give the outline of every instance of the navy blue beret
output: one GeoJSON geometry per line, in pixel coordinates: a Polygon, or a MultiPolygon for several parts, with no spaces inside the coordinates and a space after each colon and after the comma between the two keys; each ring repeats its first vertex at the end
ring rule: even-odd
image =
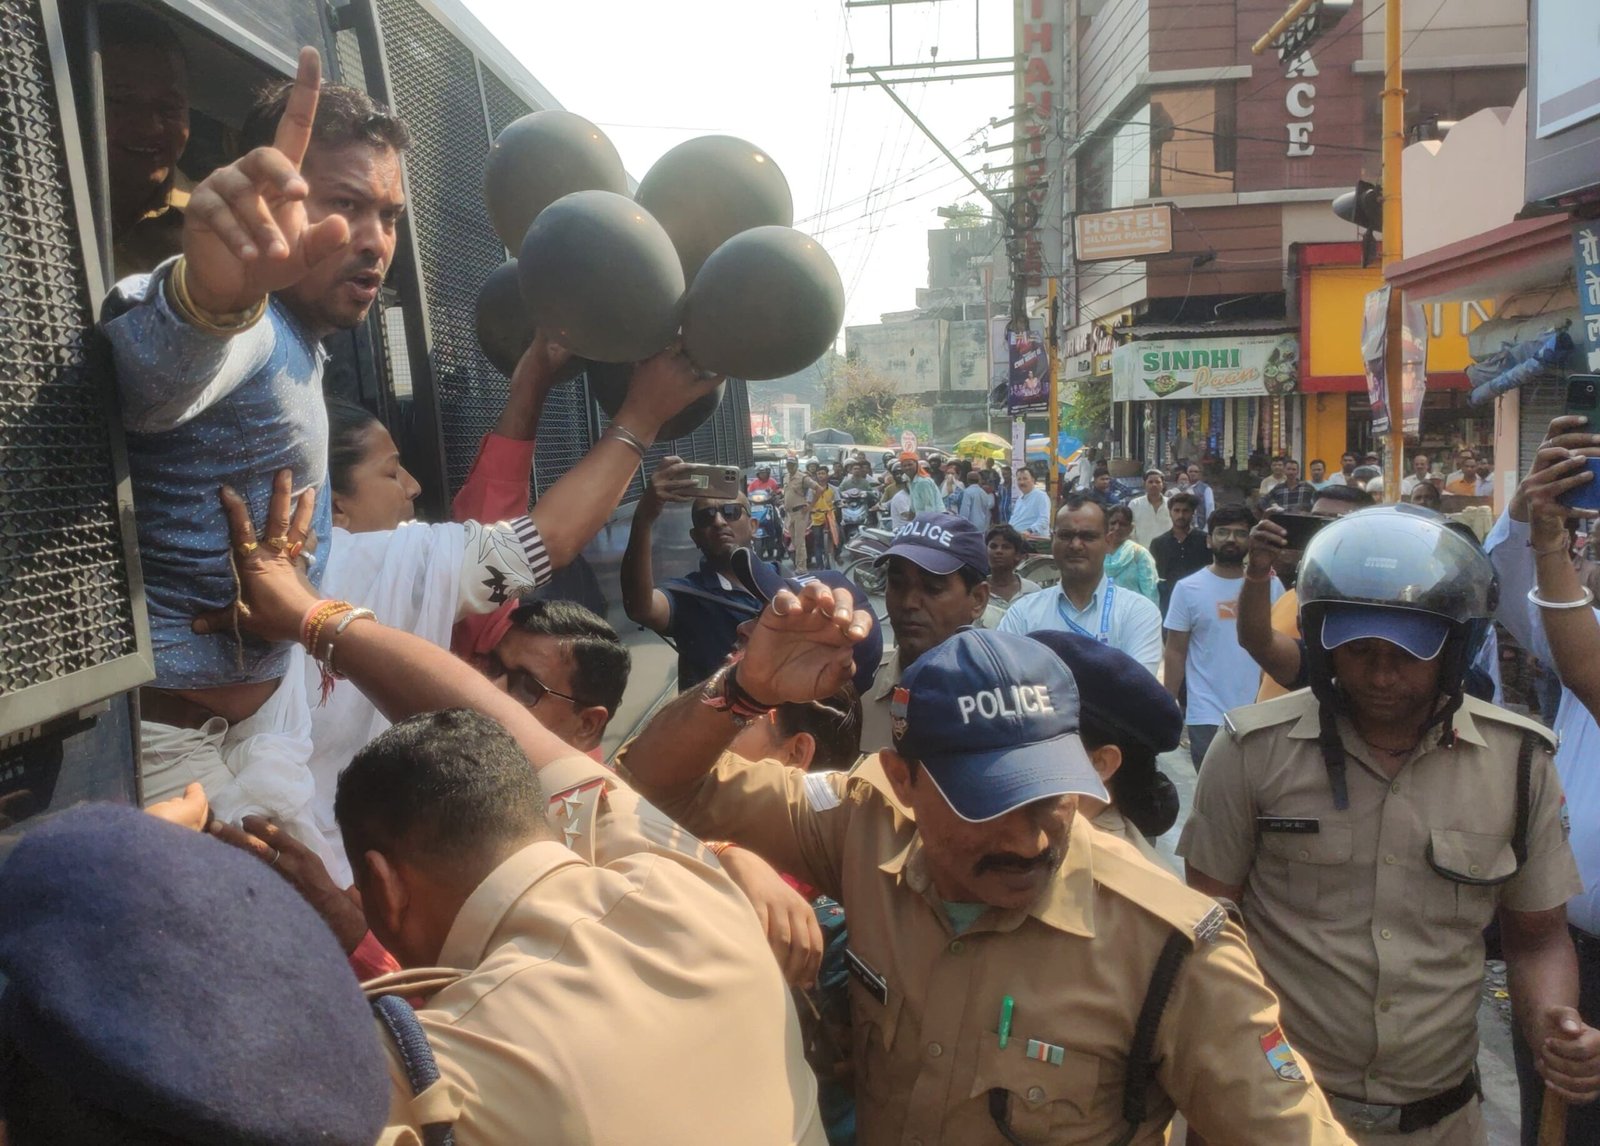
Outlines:
{"type": "Polygon", "coordinates": [[[24,835],[0,873],[0,970],[6,977],[0,1045],[39,1074],[65,1085],[86,1105],[185,1142],[288,1146],[371,1146],[385,1127],[390,1079],[376,1025],[344,953],[319,917],[283,879],[260,861],[210,838],[122,806],[90,805],[65,812],[24,835]]]}
{"type": "Polygon", "coordinates": [[[1139,744],[1158,754],[1177,748],[1183,732],[1183,715],[1176,701],[1148,669],[1120,650],[1083,635],[1062,631],[1040,631],[1028,635],[1053,650],[1066,664],[1078,686],[1081,717],[1115,733],[1120,744],[1139,744]]]}

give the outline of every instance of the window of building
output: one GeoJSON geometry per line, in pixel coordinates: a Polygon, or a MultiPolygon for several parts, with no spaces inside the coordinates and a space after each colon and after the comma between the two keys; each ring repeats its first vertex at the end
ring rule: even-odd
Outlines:
{"type": "MultiPolygon", "coordinates": [[[[1527,78],[1525,69],[1496,67],[1453,70],[1408,70],[1405,76],[1406,99],[1405,120],[1408,129],[1416,129],[1437,121],[1458,121],[1489,107],[1512,107],[1526,84],[1527,78]]],[[[1364,128],[1369,146],[1379,146],[1382,138],[1382,77],[1378,75],[1363,76],[1364,96],[1364,128]]]]}
{"type": "Polygon", "coordinates": [[[1084,210],[1102,210],[1128,206],[1147,199],[1229,192],[1233,191],[1236,147],[1236,85],[1231,83],[1211,86],[1157,89],[1148,103],[1114,122],[1085,148],[1080,161],[1080,200],[1084,210]]]}

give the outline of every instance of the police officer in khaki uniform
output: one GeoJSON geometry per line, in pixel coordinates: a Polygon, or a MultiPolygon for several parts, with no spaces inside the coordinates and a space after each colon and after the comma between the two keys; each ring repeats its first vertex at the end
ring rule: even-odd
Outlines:
{"type": "Polygon", "coordinates": [[[1342,1123],[1363,1143],[1476,1145],[1485,1142],[1475,1067],[1484,927],[1499,914],[1516,1014],[1540,1056],[1544,1078],[1576,1101],[1600,1091],[1600,1033],[1584,1025],[1577,1014],[1574,957],[1564,922],[1564,902],[1579,889],[1548,732],[1538,725],[1462,694],[1462,680],[1494,607],[1494,580],[1487,558],[1430,511],[1398,505],[1359,511],[1325,527],[1308,546],[1300,568],[1298,592],[1312,689],[1232,712],[1207,759],[1180,845],[1193,887],[1239,903],[1252,948],[1283,1003],[1283,1028],[1314,1069],[1342,1123]]]}
{"type": "Polygon", "coordinates": [[[885,607],[896,644],[886,646],[876,677],[863,697],[862,750],[870,755],[891,743],[890,708],[893,690],[905,669],[921,654],[982,617],[989,600],[987,545],[982,532],[960,515],[930,512],[917,515],[914,520],[899,527],[888,550],[874,562],[886,566],[885,607]]]}
{"type": "MultiPolygon", "coordinates": [[[[534,1141],[570,1143],[823,1143],[814,1077],[805,1061],[794,1005],[751,907],[711,853],[595,763],[555,738],[529,711],[447,651],[364,618],[317,642],[317,652],[398,723],[362,750],[340,776],[335,812],[371,931],[406,971],[367,984],[370,993],[426,998],[416,1014],[440,1075],[419,1091],[407,1068],[415,1060],[391,1046],[393,1140],[438,1124],[454,1124],[459,1146],[534,1141]],[[707,1101],[707,1085],[727,1088],[728,1101],[707,1101]]],[[[245,604],[239,623],[266,640],[293,640],[318,601],[284,548],[258,544],[242,501],[226,503],[245,604]]],[[[309,494],[290,527],[288,471],[282,471],[267,516],[270,537],[309,529],[309,494]]]]}
{"type": "MultiPolygon", "coordinates": [[[[762,614],[742,660],[664,709],[633,744],[624,769],[644,794],[694,832],[739,842],[844,903],[849,916],[858,1136],[862,1144],[1159,1143],[1175,1109],[1219,1141],[1284,1144],[1348,1142],[1276,1024],[1278,1012],[1240,933],[1217,908],[1115,840],[1074,819],[1078,795],[1107,798],[1078,736],[1077,688],[1058,656],[1027,638],[968,628],[922,656],[902,677],[893,700],[894,742],[877,774],[811,774],[723,753],[738,725],[774,703],[827,693],[851,671],[836,628],[803,620],[794,595],[784,591],[762,614]]],[[[834,593],[835,624],[849,623],[851,603],[834,593]]],[[[827,590],[807,584],[800,599],[819,599],[827,590]]]]}
{"type": "Polygon", "coordinates": [[[810,508],[812,497],[819,488],[818,483],[806,473],[800,471],[797,456],[789,453],[786,457],[786,474],[782,487],[783,510],[790,535],[792,560],[795,569],[802,572],[808,567],[806,537],[811,525],[810,508]]]}

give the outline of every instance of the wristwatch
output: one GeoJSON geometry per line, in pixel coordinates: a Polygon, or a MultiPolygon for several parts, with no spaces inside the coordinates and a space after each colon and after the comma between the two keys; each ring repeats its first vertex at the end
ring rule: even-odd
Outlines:
{"type": "Polygon", "coordinates": [[[742,730],[755,720],[764,716],[776,706],[760,704],[752,698],[739,686],[736,675],[737,661],[725,665],[714,673],[702,687],[701,702],[715,711],[726,712],[737,729],[742,730]]]}

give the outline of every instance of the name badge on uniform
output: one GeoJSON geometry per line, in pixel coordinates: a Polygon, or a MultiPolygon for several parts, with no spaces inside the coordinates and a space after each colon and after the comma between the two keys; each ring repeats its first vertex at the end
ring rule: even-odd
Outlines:
{"type": "Polygon", "coordinates": [[[1256,821],[1257,832],[1266,832],[1290,834],[1320,834],[1320,820],[1316,818],[1263,816],[1257,816],[1256,821]]]}
{"type": "Polygon", "coordinates": [[[850,974],[882,1005],[887,1005],[887,985],[885,979],[853,951],[846,948],[845,957],[850,974]]]}

